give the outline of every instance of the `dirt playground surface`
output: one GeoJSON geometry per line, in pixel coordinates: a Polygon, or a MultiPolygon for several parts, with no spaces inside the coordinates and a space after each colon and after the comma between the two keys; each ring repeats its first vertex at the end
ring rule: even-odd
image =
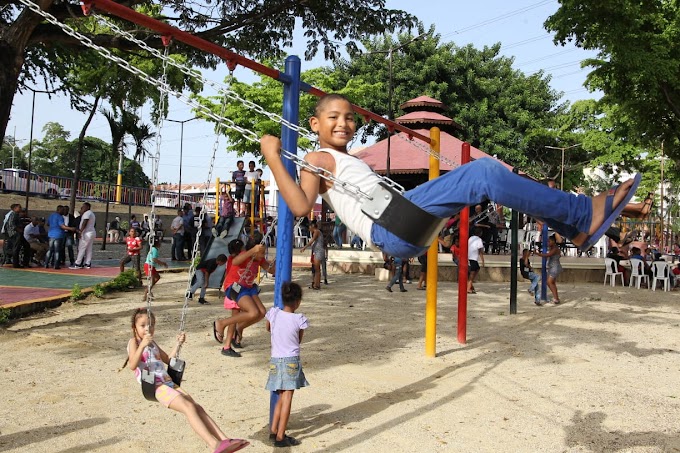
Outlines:
{"type": "MultiPolygon", "coordinates": [[[[424,293],[407,284],[407,293],[388,293],[380,282],[364,275],[333,275],[321,291],[306,290],[300,310],[311,322],[302,345],[302,364],[311,386],[295,392],[288,433],[303,442],[293,452],[680,452],[680,355],[680,299],[677,292],[666,293],[590,284],[561,284],[561,306],[535,307],[521,282],[518,315],[508,315],[509,284],[480,282],[469,300],[468,344],[456,343],[456,290],[450,282],[439,285],[437,358],[424,357],[424,293]]],[[[14,322],[0,330],[3,365],[3,400],[0,419],[0,452],[209,452],[181,415],[144,400],[131,370],[121,369],[130,332],[130,312],[142,304],[140,290],[64,306],[14,322]]],[[[209,306],[191,305],[182,357],[188,361],[183,388],[202,404],[229,436],[247,438],[253,444],[243,452],[274,452],[267,438],[269,395],[265,389],[270,340],[262,322],[245,331],[243,358],[223,357],[212,335],[212,320],[226,314],[215,292],[208,291],[209,306]]],[[[165,275],[156,288],[157,341],[169,351],[177,329],[187,274],[165,275]]],[[[272,305],[272,281],[264,281],[262,297],[266,307],[272,305]]],[[[293,275],[306,288],[310,281],[307,272],[293,275]]]]}

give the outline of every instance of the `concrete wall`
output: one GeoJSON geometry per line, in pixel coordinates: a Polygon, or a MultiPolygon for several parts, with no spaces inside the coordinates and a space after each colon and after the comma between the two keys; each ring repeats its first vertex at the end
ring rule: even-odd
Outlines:
{"type": "MultiPolygon", "coordinates": [[[[329,256],[327,266],[329,272],[350,273],[359,273],[369,275],[375,275],[378,280],[385,281],[389,279],[387,271],[382,268],[383,263],[382,254],[378,252],[350,250],[329,250],[329,256]]],[[[604,263],[603,259],[585,258],[562,258],[563,273],[559,276],[559,281],[566,282],[604,282],[604,263]]],[[[509,282],[511,273],[510,264],[510,255],[492,255],[485,257],[486,265],[480,270],[477,281],[509,282]]],[[[452,262],[450,254],[439,254],[438,281],[457,281],[458,267],[452,262]]],[[[416,261],[411,267],[411,277],[416,278],[419,274],[419,265],[416,261]]],[[[295,255],[293,259],[309,262],[309,255],[295,255]]],[[[540,260],[534,258],[532,263],[536,266],[540,265],[540,260]]],[[[523,280],[518,270],[519,281],[523,280]]],[[[540,273],[540,266],[534,270],[540,273]]]]}

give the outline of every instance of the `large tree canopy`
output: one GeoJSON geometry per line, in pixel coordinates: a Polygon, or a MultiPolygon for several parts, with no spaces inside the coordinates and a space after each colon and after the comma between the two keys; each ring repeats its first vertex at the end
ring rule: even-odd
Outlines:
{"type": "Polygon", "coordinates": [[[583,64],[594,68],[586,80],[590,88],[603,90],[605,102],[616,106],[622,116],[630,122],[630,138],[657,145],[663,140],[668,154],[680,161],[680,34],[680,7],[677,1],[655,0],[601,0],[590,2],[579,0],[560,0],[561,8],[544,23],[547,29],[556,33],[555,41],[562,44],[572,40],[577,46],[598,51],[597,58],[586,60],[583,64]]]}
{"type": "MultiPolygon", "coordinates": [[[[346,42],[350,50],[361,37],[412,23],[413,17],[401,11],[385,8],[385,0],[328,0],[292,2],[287,0],[200,1],[196,2],[167,1],[155,2],[132,0],[123,3],[164,21],[242,54],[259,59],[280,56],[284,48],[292,45],[293,32],[297,22],[303,27],[307,45],[306,57],[311,59],[321,48],[327,58],[335,57],[340,49],[340,42],[346,42]]],[[[16,0],[0,0],[0,141],[3,140],[14,95],[17,89],[41,76],[49,88],[56,87],[77,95],[82,94],[77,84],[72,84],[73,70],[89,52],[83,51],[80,43],[26,8],[16,0]],[[69,65],[69,57],[78,60],[69,65]]],[[[139,56],[134,44],[119,37],[85,17],[77,4],[51,0],[35,0],[41,8],[63,21],[71,24],[101,46],[118,50],[128,57],[139,56]]],[[[201,67],[214,67],[220,62],[216,57],[175,44],[174,51],[185,56],[189,64],[201,67]]],[[[122,25],[157,48],[162,47],[159,37],[147,33],[134,24],[122,25]]],[[[100,70],[108,69],[111,65],[99,65],[100,70]]],[[[93,83],[97,82],[95,73],[93,83]]]]}
{"type": "MultiPolygon", "coordinates": [[[[397,105],[424,94],[440,100],[450,108],[445,113],[464,127],[458,136],[485,151],[524,169],[530,167],[529,162],[536,162],[536,155],[546,156],[544,145],[555,144],[559,134],[546,132],[555,128],[555,118],[564,112],[565,107],[558,102],[559,95],[548,87],[548,78],[541,73],[529,77],[512,68],[512,60],[499,55],[500,44],[480,50],[470,46],[460,48],[451,43],[441,44],[438,37],[432,35],[414,42],[412,33],[403,33],[395,37],[388,36],[373,40],[363,40],[366,51],[352,53],[349,60],[336,60],[334,66],[307,71],[302,74],[303,80],[326,91],[338,92],[347,96],[354,103],[384,116],[388,115],[389,62],[385,53],[388,49],[403,46],[400,51],[393,52],[392,71],[393,105],[398,117],[402,114],[397,105]]],[[[252,85],[234,84],[233,89],[272,112],[282,112],[280,83],[265,79],[252,85]]],[[[237,103],[230,103],[227,108],[227,116],[241,126],[259,134],[267,133],[280,134],[280,125],[256,116],[237,103]]],[[[232,150],[259,153],[258,147],[246,141],[236,133],[227,131],[232,150]]],[[[364,140],[371,136],[386,138],[386,128],[370,122],[358,134],[364,140]]],[[[538,176],[546,176],[559,165],[559,155],[547,154],[545,167],[533,167],[538,176]]],[[[316,98],[304,95],[301,100],[300,123],[304,124],[312,113],[316,98]]],[[[201,100],[210,104],[215,112],[220,111],[219,100],[213,98],[201,100]]]]}

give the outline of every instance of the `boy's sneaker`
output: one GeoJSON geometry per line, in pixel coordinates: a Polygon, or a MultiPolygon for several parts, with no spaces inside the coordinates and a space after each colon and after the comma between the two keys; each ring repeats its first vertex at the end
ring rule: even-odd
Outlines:
{"type": "Polygon", "coordinates": [[[225,229],[225,230],[222,231],[219,236],[221,238],[226,238],[228,235],[229,231],[225,229]]]}
{"type": "Polygon", "coordinates": [[[83,266],[81,267],[85,268],[89,268],[87,269],[91,268],[91,264],[89,263],[87,264],[86,264],[83,266]]]}
{"type": "Polygon", "coordinates": [[[217,237],[218,236],[218,232],[216,228],[214,226],[211,231],[213,236],[213,237],[217,237]]]}
{"type": "Polygon", "coordinates": [[[185,295],[185,298],[191,300],[193,299],[193,295],[192,293],[188,291],[185,295]]]}
{"type": "Polygon", "coordinates": [[[225,349],[224,348],[221,350],[221,354],[226,356],[233,357],[241,357],[241,354],[237,352],[231,348],[225,349]]]}
{"type": "Polygon", "coordinates": [[[77,264],[75,264],[71,266],[70,265],[69,269],[83,269],[84,267],[85,266],[81,266],[77,264]]]}
{"type": "Polygon", "coordinates": [[[198,301],[198,303],[204,305],[208,305],[209,303],[208,301],[203,298],[199,298],[198,301]]]}

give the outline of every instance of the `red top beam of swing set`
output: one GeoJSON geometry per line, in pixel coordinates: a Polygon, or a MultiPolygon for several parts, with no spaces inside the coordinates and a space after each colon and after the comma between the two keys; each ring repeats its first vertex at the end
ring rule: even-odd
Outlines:
{"type": "MultiPolygon", "coordinates": [[[[237,64],[248,68],[277,80],[285,81],[287,75],[279,71],[244,57],[221,46],[135,11],[127,7],[109,0],[83,0],[83,14],[88,15],[90,10],[93,6],[134,23],[155,31],[161,34],[165,45],[169,44],[169,37],[173,38],[188,45],[220,57],[225,60],[230,70],[234,70],[237,64]]],[[[417,138],[429,144],[431,139],[397,123],[353,104],[352,108],[366,119],[370,119],[386,125],[391,133],[395,130],[403,132],[409,136],[417,138]]],[[[321,96],[327,94],[319,89],[305,83],[301,83],[301,88],[312,95],[321,96]]]]}

